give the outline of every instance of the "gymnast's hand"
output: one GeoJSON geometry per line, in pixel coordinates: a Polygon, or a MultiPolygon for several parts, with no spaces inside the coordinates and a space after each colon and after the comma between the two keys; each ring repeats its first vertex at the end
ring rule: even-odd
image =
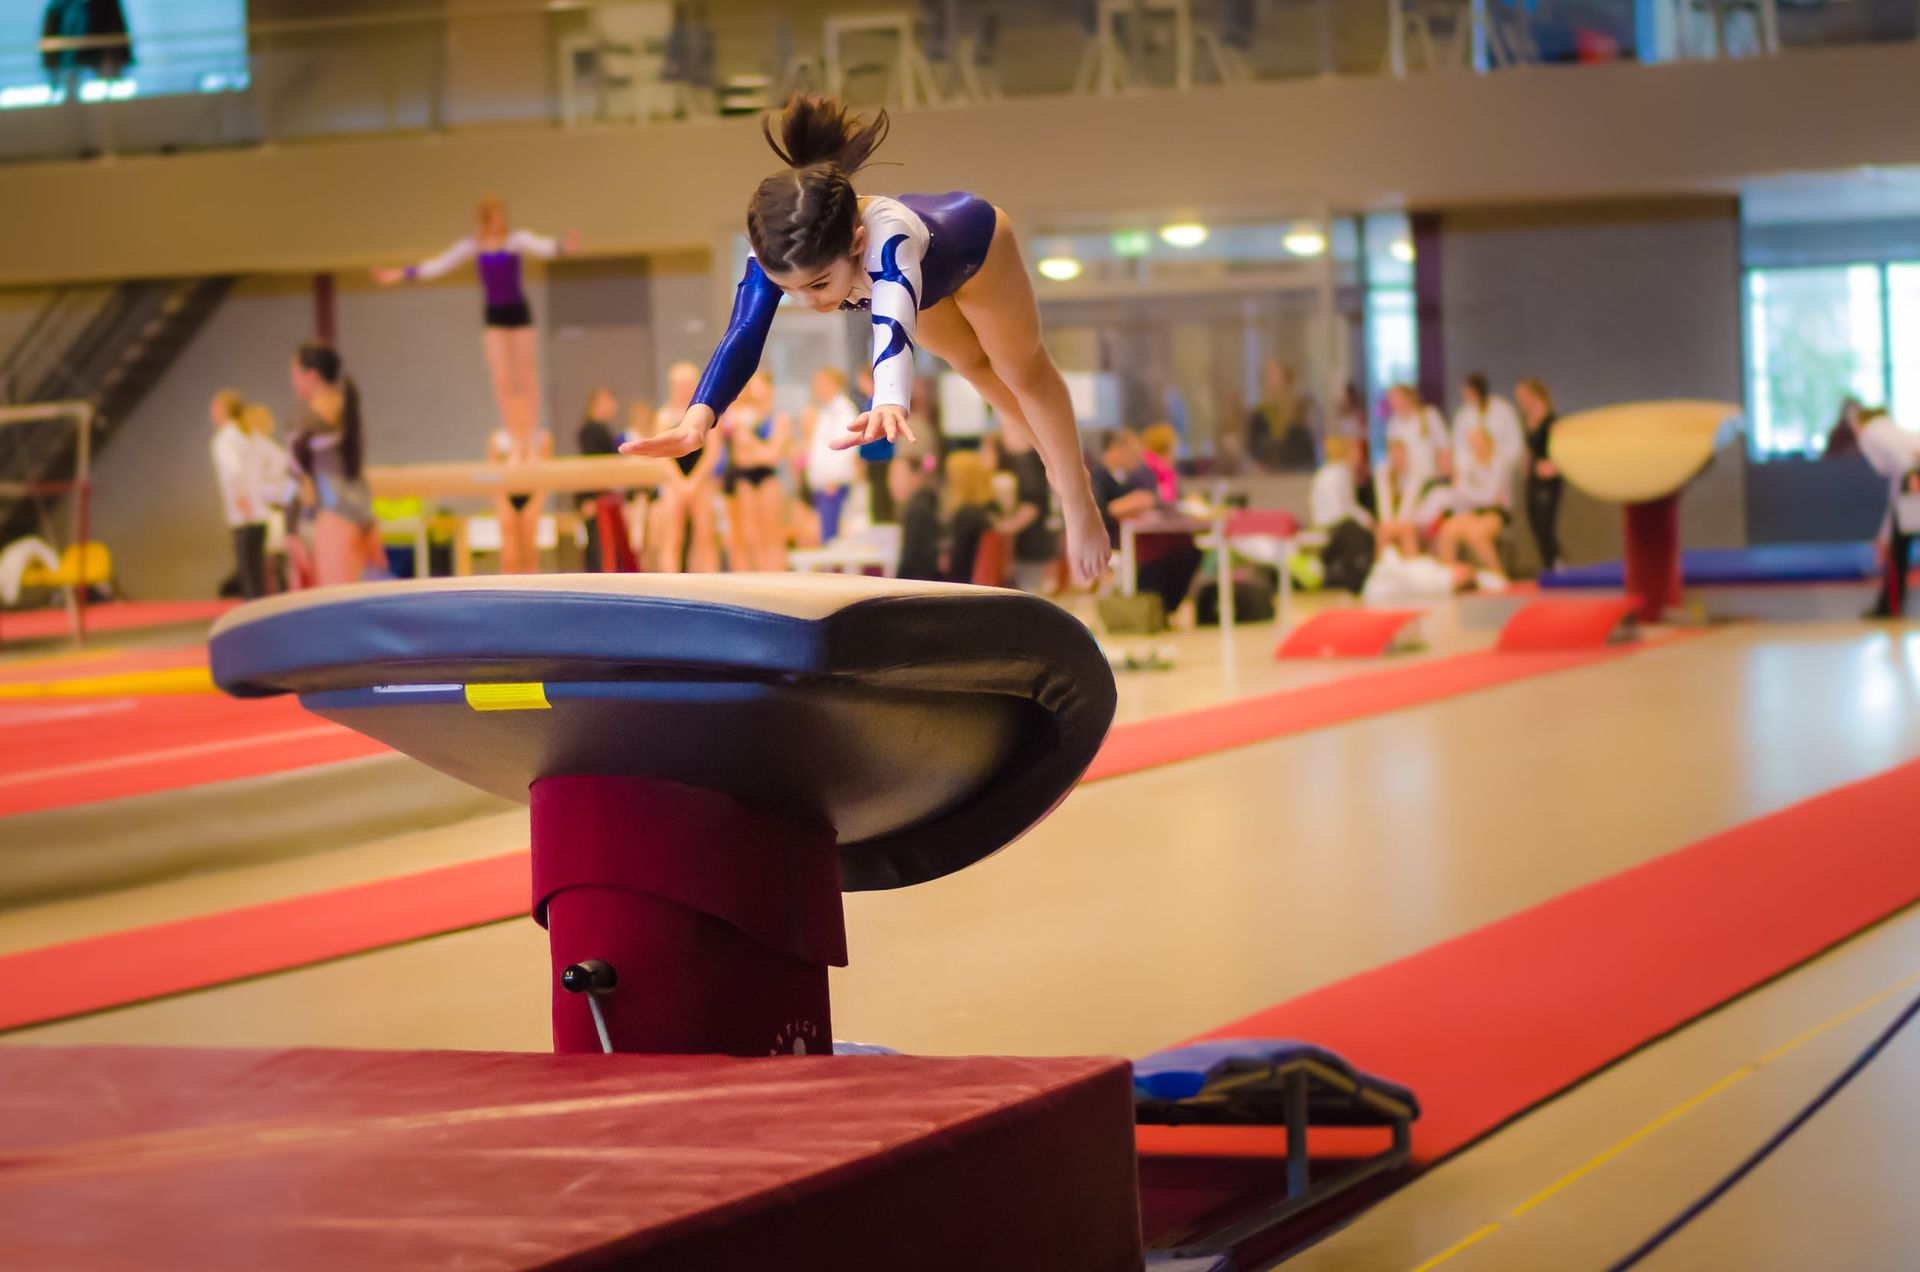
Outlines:
{"type": "Polygon", "coordinates": [[[680,425],[649,437],[629,441],[621,445],[620,450],[622,454],[664,458],[677,458],[702,448],[707,434],[714,427],[715,415],[711,408],[698,402],[689,407],[680,425]]]}
{"type": "Polygon", "coordinates": [[[857,416],[851,423],[843,436],[829,441],[830,449],[843,450],[883,440],[892,442],[904,437],[909,443],[918,441],[908,422],[907,408],[883,403],[857,416]]]}

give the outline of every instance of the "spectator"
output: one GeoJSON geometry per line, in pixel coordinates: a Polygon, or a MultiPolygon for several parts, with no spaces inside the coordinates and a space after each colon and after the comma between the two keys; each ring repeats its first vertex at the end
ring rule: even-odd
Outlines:
{"type": "MultiPolygon", "coordinates": [[[[944,467],[949,548],[946,576],[953,582],[968,583],[974,582],[980,542],[987,531],[997,529],[1002,511],[994,503],[991,471],[977,451],[955,451],[947,457],[944,467]]],[[[1000,579],[988,581],[997,586],[1000,579]]]]}
{"type": "Polygon", "coordinates": [[[900,556],[895,576],[902,579],[939,580],[945,577],[940,562],[941,525],[938,494],[931,480],[931,457],[923,460],[896,458],[890,462],[888,477],[889,494],[899,512],[902,530],[900,556]]]}
{"type": "Polygon", "coordinates": [[[1163,505],[1173,505],[1179,501],[1179,479],[1175,463],[1179,442],[1179,434],[1170,423],[1158,423],[1147,428],[1141,435],[1142,449],[1142,462],[1152,475],[1157,496],[1163,505]]]}
{"type": "MultiPolygon", "coordinates": [[[[720,570],[717,519],[720,478],[726,447],[710,446],[673,460],[676,471],[668,473],[660,489],[649,539],[654,570],[679,573],[683,568],[692,572],[710,573],[720,570]]],[[[667,371],[669,399],[654,413],[653,433],[677,426],[696,393],[701,369],[689,362],[676,362],[667,371]]]]}
{"type": "Polygon", "coordinates": [[[1835,459],[1857,454],[1861,451],[1859,431],[1862,426],[1863,406],[1857,398],[1848,395],[1843,401],[1838,418],[1828,435],[1823,453],[1824,459],[1835,459]]]}
{"type": "Polygon", "coordinates": [[[267,517],[248,434],[242,422],[245,403],[234,390],[222,390],[214,395],[210,408],[213,430],[210,449],[223,503],[224,517],[230,530],[240,597],[248,601],[266,595],[266,557],[267,517]]]}
{"type": "MultiPolygon", "coordinates": [[[[1149,471],[1143,465],[1143,448],[1136,434],[1122,429],[1106,436],[1099,463],[1090,466],[1094,493],[1112,540],[1118,543],[1120,522],[1150,515],[1160,503],[1149,471]]],[[[1142,534],[1136,539],[1137,587],[1160,596],[1166,615],[1172,615],[1184,601],[1201,561],[1201,554],[1188,534],[1142,534]]]]}
{"type": "Polygon", "coordinates": [[[1463,545],[1482,571],[1481,587],[1498,591],[1506,586],[1506,574],[1498,553],[1497,540],[1511,522],[1513,467],[1516,457],[1497,440],[1492,422],[1484,412],[1478,419],[1464,419],[1456,434],[1455,476],[1451,488],[1451,509],[1436,534],[1436,557],[1446,565],[1457,565],[1463,545]]]}
{"type": "Polygon", "coordinates": [[[838,537],[842,512],[855,481],[860,477],[860,459],[852,449],[834,449],[830,443],[845,436],[858,413],[847,394],[846,376],[835,368],[826,368],[814,373],[811,386],[813,400],[805,460],[805,477],[819,525],[819,538],[824,544],[838,537]]]}
{"type": "Polygon", "coordinates": [[[790,428],[787,414],[776,409],[773,379],[766,371],[756,372],[722,421],[730,450],[724,488],[728,497],[730,569],[734,571],[779,572],[786,568],[787,527],[785,515],[785,493],[780,482],[780,467],[786,455],[790,428]]]}
{"type": "Polygon", "coordinates": [[[1264,370],[1263,399],[1250,416],[1248,427],[1248,452],[1260,464],[1279,471],[1310,471],[1314,468],[1317,448],[1311,423],[1313,402],[1299,390],[1295,372],[1291,366],[1277,360],[1268,362],[1264,370]]]}
{"type": "Polygon", "coordinates": [[[1350,382],[1343,386],[1339,400],[1332,417],[1328,433],[1328,440],[1335,438],[1346,438],[1365,442],[1369,433],[1368,417],[1365,401],[1358,386],[1350,382]]]}
{"type": "Polygon", "coordinates": [[[1388,441],[1402,440],[1409,448],[1409,463],[1429,476],[1445,476],[1450,466],[1450,437],[1446,423],[1439,410],[1425,403],[1416,387],[1407,382],[1391,386],[1386,396],[1389,413],[1386,434],[1388,441]]]}
{"type": "MultiPolygon", "coordinates": [[[[590,393],[577,436],[578,451],[582,456],[615,455],[620,440],[614,431],[620,403],[610,389],[600,386],[590,393]]],[[[576,496],[576,508],[586,528],[585,568],[590,571],[600,571],[603,561],[603,523],[624,528],[625,522],[618,495],[604,491],[582,493],[576,496]],[[607,499],[614,501],[604,517],[602,510],[607,499]]],[[[644,494],[639,512],[644,517],[644,494]]],[[[622,558],[616,545],[616,560],[622,558]]]]}
{"type": "Polygon", "coordinates": [[[1434,475],[1430,449],[1403,433],[1397,436],[1390,432],[1388,443],[1388,469],[1386,490],[1378,494],[1385,503],[1379,514],[1376,536],[1381,548],[1392,547],[1404,557],[1416,557],[1451,507],[1451,486],[1434,475]]]}
{"type": "Polygon", "coordinates": [[[1863,409],[1857,428],[1859,451],[1876,472],[1889,479],[1889,505],[1881,533],[1886,542],[1885,566],[1882,587],[1874,605],[1863,617],[1874,619],[1903,617],[1911,536],[1901,524],[1896,503],[1902,494],[1920,493],[1920,437],[1898,426],[1883,408],[1863,409]]]}
{"type": "Polygon", "coordinates": [[[1520,410],[1527,448],[1526,498],[1529,522],[1537,546],[1543,573],[1553,570],[1561,560],[1557,529],[1557,517],[1565,480],[1550,456],[1551,437],[1556,418],[1552,396],[1546,386],[1538,379],[1522,379],[1515,387],[1515,400],[1520,410]]]}
{"type": "Polygon", "coordinates": [[[1461,438],[1471,428],[1483,426],[1489,431],[1498,460],[1510,474],[1518,465],[1526,447],[1519,415],[1511,402],[1490,393],[1487,376],[1477,372],[1466,376],[1462,386],[1462,400],[1453,420],[1453,457],[1457,464],[1467,454],[1461,438]]]}
{"type": "Polygon", "coordinates": [[[1326,440],[1327,462],[1315,473],[1310,494],[1310,517],[1315,528],[1324,531],[1327,541],[1320,553],[1322,585],[1358,593],[1364,584],[1375,554],[1373,491],[1364,442],[1357,438],[1335,436],[1326,440]]]}
{"type": "Polygon", "coordinates": [[[288,452],[275,438],[276,424],[273,412],[263,404],[247,404],[241,413],[241,424],[247,433],[249,469],[256,505],[265,511],[267,565],[266,590],[271,593],[285,588],[274,557],[285,552],[287,508],[298,496],[293,474],[293,462],[288,452]]]}
{"type": "Polygon", "coordinates": [[[1014,507],[998,528],[1013,539],[1014,585],[1025,592],[1040,593],[1046,590],[1048,574],[1060,555],[1057,536],[1049,524],[1051,493],[1043,464],[1024,430],[1007,429],[1000,436],[1001,463],[1015,478],[1014,507]]]}

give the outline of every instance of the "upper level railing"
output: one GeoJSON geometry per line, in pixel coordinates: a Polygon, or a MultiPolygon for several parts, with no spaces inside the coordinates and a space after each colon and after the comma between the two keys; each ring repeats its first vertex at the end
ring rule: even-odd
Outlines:
{"type": "Polygon", "coordinates": [[[891,0],[802,6],[626,0],[548,0],[244,23],[244,0],[174,0],[148,9],[154,26],[120,35],[63,35],[59,14],[120,6],[53,0],[43,23],[0,24],[0,162],[181,151],[478,125],[581,127],[708,117],[762,110],[796,87],[831,88],[857,102],[931,108],[1033,94],[1177,91],[1325,75],[1488,74],[1519,67],[1607,61],[1766,56],[1805,47],[1916,39],[1920,0],[1178,0],[891,0]]]}

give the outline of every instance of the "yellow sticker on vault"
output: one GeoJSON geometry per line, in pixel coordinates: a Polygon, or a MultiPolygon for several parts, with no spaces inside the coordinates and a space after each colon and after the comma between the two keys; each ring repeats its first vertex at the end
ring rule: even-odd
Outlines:
{"type": "Polygon", "coordinates": [[[464,686],[466,702],[475,711],[529,710],[550,709],[550,704],[545,695],[543,682],[524,683],[496,683],[468,684],[464,686]]]}

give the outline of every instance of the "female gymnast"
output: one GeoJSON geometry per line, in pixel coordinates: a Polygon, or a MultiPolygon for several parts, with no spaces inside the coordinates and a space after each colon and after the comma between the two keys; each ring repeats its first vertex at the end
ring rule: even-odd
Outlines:
{"type": "Polygon", "coordinates": [[[290,449],[298,472],[303,510],[302,522],[312,583],[322,586],[357,582],[384,557],[368,487],[363,476],[363,426],[359,393],[335,350],[323,344],[305,343],[296,350],[290,369],[291,388],[307,409],[290,449]]]}
{"type": "Polygon", "coordinates": [[[578,232],[569,232],[561,242],[524,230],[510,230],[504,203],[491,195],[479,203],[477,230],[431,260],[402,269],[373,270],[373,278],[383,286],[442,277],[470,259],[476,260],[484,297],[483,344],[501,424],[523,444],[530,444],[539,419],[539,390],[536,335],[523,283],[522,257],[529,254],[547,260],[578,251],[578,232]]]}
{"type": "Polygon", "coordinates": [[[787,105],[776,140],[772,119],[762,126],[769,143],[788,168],[762,181],[748,204],[747,229],[753,253],[737,291],[733,315],[680,426],[622,447],[629,454],[673,457],[698,449],[755,369],[783,292],[822,313],[839,308],[872,311],[875,399],[838,443],[847,447],[902,437],[915,441],[908,412],[916,340],[963,375],[997,411],[1006,427],[1030,436],[1062,501],[1070,564],[1077,579],[1091,582],[1107,568],[1110,546],[1081,450],[1068,389],[1043,345],[1031,283],[1006,214],[972,193],[857,197],[851,179],[887,135],[886,113],[862,125],[836,98],[797,94],[787,105]]]}

